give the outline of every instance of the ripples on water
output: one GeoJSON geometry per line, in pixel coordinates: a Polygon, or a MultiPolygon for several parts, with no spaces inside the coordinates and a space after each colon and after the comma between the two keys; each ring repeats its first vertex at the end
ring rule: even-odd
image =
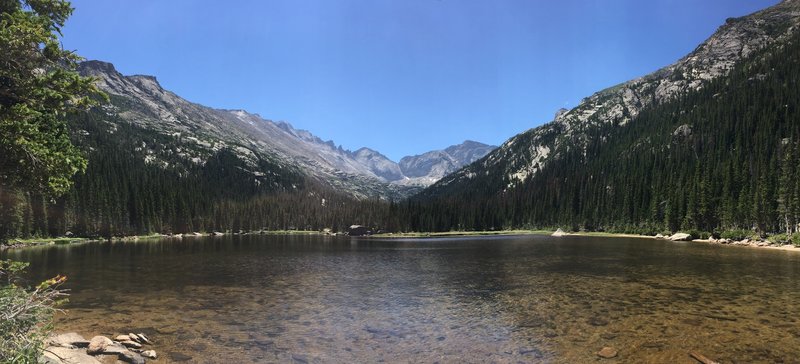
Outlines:
{"type": "Polygon", "coordinates": [[[8,252],[8,257],[32,262],[32,281],[61,273],[69,276],[68,286],[72,291],[67,315],[58,317],[57,328],[92,335],[142,331],[155,339],[161,362],[436,362],[593,362],[599,359],[595,354],[602,346],[615,346],[620,356],[607,362],[695,363],[686,353],[693,349],[722,362],[753,363],[800,362],[800,253],[635,239],[575,237],[553,238],[546,236],[372,240],[310,236],[235,236],[45,247],[8,252]]]}

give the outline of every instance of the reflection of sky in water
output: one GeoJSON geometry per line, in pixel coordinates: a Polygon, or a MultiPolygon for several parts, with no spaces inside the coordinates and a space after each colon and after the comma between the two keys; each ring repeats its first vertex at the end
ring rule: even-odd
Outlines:
{"type": "Polygon", "coordinates": [[[800,355],[800,326],[795,317],[794,303],[800,302],[800,253],[667,242],[642,239],[511,237],[381,240],[293,236],[248,236],[48,247],[10,252],[12,258],[30,261],[34,281],[60,272],[71,277],[67,287],[73,290],[68,315],[59,319],[58,326],[88,335],[121,333],[139,329],[159,340],[155,347],[166,359],[199,362],[303,361],[310,362],[464,362],[594,362],[595,352],[605,345],[619,349],[619,362],[638,361],[692,363],[687,351],[697,350],[714,359],[729,362],[790,362],[800,355]]]}

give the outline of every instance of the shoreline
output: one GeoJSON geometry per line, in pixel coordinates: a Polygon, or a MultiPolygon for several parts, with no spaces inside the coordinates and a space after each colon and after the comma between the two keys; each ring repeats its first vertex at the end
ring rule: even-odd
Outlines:
{"type": "Polygon", "coordinates": [[[765,240],[756,240],[746,239],[739,241],[733,241],[726,239],[697,239],[674,241],[667,236],[601,232],[562,232],[558,236],[554,230],[529,230],[520,229],[516,230],[480,231],[419,232],[384,233],[359,236],[350,236],[345,233],[333,233],[325,231],[305,230],[264,230],[245,232],[212,232],[177,234],[172,235],[160,234],[138,235],[107,238],[72,237],[13,239],[6,245],[0,245],[0,250],[22,249],[54,245],[69,245],[96,242],[133,242],[141,240],[162,239],[179,239],[199,237],[212,237],[240,235],[310,235],[347,237],[367,239],[426,239],[468,237],[491,236],[518,236],[533,235],[562,237],[567,236],[614,238],[631,238],[661,240],[688,243],[693,242],[736,247],[765,248],[769,249],[800,252],[800,246],[788,244],[778,245],[765,240]]]}

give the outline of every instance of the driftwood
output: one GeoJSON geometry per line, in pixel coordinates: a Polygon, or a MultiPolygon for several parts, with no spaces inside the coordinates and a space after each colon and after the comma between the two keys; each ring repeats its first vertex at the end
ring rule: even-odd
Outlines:
{"type": "Polygon", "coordinates": [[[719,362],[712,360],[711,359],[696,351],[690,351],[689,354],[691,357],[704,364],[720,364],[719,362]]]}

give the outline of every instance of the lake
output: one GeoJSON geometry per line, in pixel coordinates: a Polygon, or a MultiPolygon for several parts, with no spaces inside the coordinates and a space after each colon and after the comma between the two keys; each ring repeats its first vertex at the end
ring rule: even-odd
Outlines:
{"type": "Polygon", "coordinates": [[[421,239],[368,239],[316,236],[265,236],[249,235],[49,246],[4,252],[1,257],[31,262],[31,281],[39,281],[57,274],[66,274],[71,295],[66,314],[57,316],[56,331],[75,331],[85,336],[143,332],[150,336],[161,359],[153,362],[242,363],[252,362],[347,363],[382,362],[495,362],[499,363],[540,362],[557,363],[624,362],[696,363],[687,353],[693,349],[717,361],[743,363],[800,363],[800,252],[628,238],[517,236],[421,239]],[[599,359],[595,353],[606,345],[619,352],[615,359],[599,359]]]}

